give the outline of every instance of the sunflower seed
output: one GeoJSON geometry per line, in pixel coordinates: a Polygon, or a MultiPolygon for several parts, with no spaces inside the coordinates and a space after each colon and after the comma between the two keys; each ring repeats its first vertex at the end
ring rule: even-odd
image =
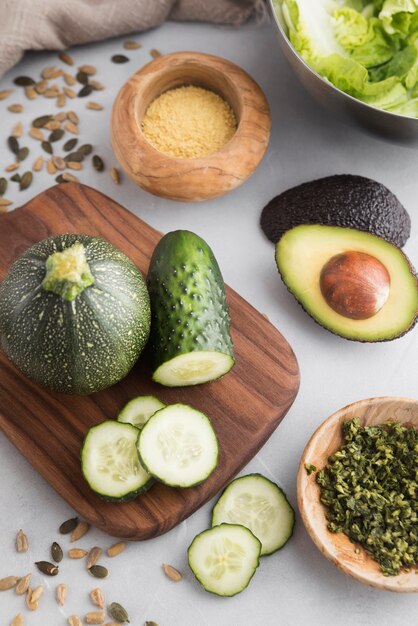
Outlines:
{"type": "Polygon", "coordinates": [[[105,600],[104,595],[101,589],[99,588],[95,588],[89,593],[92,602],[98,607],[101,609],[103,609],[105,605],[105,600]]]}
{"type": "Polygon", "coordinates": [[[7,141],[9,149],[16,155],[19,151],[19,144],[18,140],[15,136],[11,135],[13,136],[9,136],[7,141]]]}
{"type": "Polygon", "coordinates": [[[16,586],[17,583],[19,582],[20,578],[16,576],[10,576],[0,579],[0,591],[10,590],[11,589],[16,586]]]}
{"type": "Polygon", "coordinates": [[[127,613],[126,609],[116,602],[112,602],[108,607],[108,612],[111,617],[119,623],[123,623],[130,622],[128,613],[127,613]]]}
{"type": "Polygon", "coordinates": [[[85,97],[91,94],[93,90],[92,86],[90,85],[85,85],[77,94],[79,98],[81,97],[85,97]]]}
{"type": "Polygon", "coordinates": [[[26,593],[30,585],[31,576],[31,572],[20,579],[15,588],[15,592],[19,595],[22,595],[26,593]]]}
{"type": "Polygon", "coordinates": [[[53,119],[53,115],[44,115],[37,118],[32,121],[32,126],[36,128],[42,128],[49,122],[53,119]]]}
{"type": "Polygon", "coordinates": [[[52,560],[58,563],[62,561],[63,557],[63,551],[61,547],[57,542],[53,542],[51,546],[51,556],[52,560]]]}
{"type": "Polygon", "coordinates": [[[161,565],[164,571],[164,572],[168,578],[174,582],[179,582],[183,577],[182,575],[177,569],[170,565],[165,563],[161,565]]]}
{"type": "Polygon", "coordinates": [[[143,46],[139,43],[135,41],[131,40],[128,40],[124,42],[123,47],[128,50],[138,49],[142,47],[143,46]]]}
{"type": "Polygon", "coordinates": [[[70,617],[69,615],[68,622],[69,626],[82,626],[82,622],[80,618],[79,617],[75,615],[71,615],[70,617]]]}
{"type": "Polygon", "coordinates": [[[95,564],[88,570],[94,577],[99,578],[106,578],[108,575],[108,571],[106,567],[99,565],[95,564]]]}
{"type": "Polygon", "coordinates": [[[78,162],[74,162],[68,161],[66,164],[66,166],[70,169],[79,171],[83,169],[83,165],[82,164],[78,162]]]}
{"type": "Polygon", "coordinates": [[[33,171],[38,172],[42,170],[44,159],[42,156],[39,156],[35,161],[33,164],[32,169],[33,171]]]}
{"type": "Polygon", "coordinates": [[[31,599],[32,593],[32,589],[29,587],[26,594],[25,598],[25,602],[27,607],[29,610],[33,611],[37,610],[39,605],[37,601],[32,602],[31,599]]]}
{"type": "Polygon", "coordinates": [[[58,95],[56,103],[57,106],[62,108],[63,107],[66,105],[66,97],[65,93],[62,93],[58,95]]]}
{"type": "Polygon", "coordinates": [[[38,94],[34,87],[30,86],[26,87],[25,86],[24,91],[26,96],[29,100],[33,100],[37,98],[38,96],[38,94]]]}
{"type": "Polygon", "coordinates": [[[130,59],[124,55],[119,54],[111,56],[111,60],[112,62],[118,64],[122,64],[128,62],[129,62],[130,59]]]}
{"type": "Polygon", "coordinates": [[[14,137],[19,138],[22,136],[23,132],[23,126],[21,122],[18,122],[13,128],[12,133],[11,133],[14,137]]]}
{"type": "Polygon", "coordinates": [[[63,183],[67,182],[63,177],[62,173],[61,175],[60,173],[57,177],[56,175],[55,181],[58,183],[63,183]]]}
{"type": "Polygon", "coordinates": [[[79,179],[75,176],[67,172],[63,172],[63,174],[61,175],[64,182],[79,182],[79,179]]]}
{"type": "Polygon", "coordinates": [[[10,180],[14,182],[19,182],[20,184],[21,179],[21,175],[19,173],[15,173],[14,175],[10,177],[10,180]]]}
{"type": "Polygon", "coordinates": [[[79,130],[76,124],[73,123],[69,121],[64,124],[64,128],[69,132],[73,134],[79,134],[79,130]]]}
{"type": "Polygon", "coordinates": [[[16,156],[18,161],[22,161],[26,159],[29,154],[29,148],[25,147],[24,147],[20,149],[19,150],[16,156]]]}
{"type": "Polygon", "coordinates": [[[44,94],[48,87],[48,81],[44,79],[45,80],[42,80],[36,84],[35,89],[38,94],[44,94]]]}
{"type": "Polygon", "coordinates": [[[5,198],[0,198],[0,212],[4,212],[6,208],[12,204],[12,201],[5,198]]]}
{"type": "Polygon", "coordinates": [[[54,163],[52,159],[49,159],[47,163],[47,169],[48,173],[52,175],[56,174],[57,169],[56,168],[54,163]]]}
{"type": "MultiPolygon", "coordinates": [[[[61,122],[57,119],[54,118],[54,119],[50,121],[45,124],[44,128],[48,130],[53,131],[61,128],[61,122]]],[[[66,113],[64,118],[65,119],[66,117],[66,113]]]]}
{"type": "Polygon", "coordinates": [[[44,97],[52,99],[57,97],[58,96],[60,92],[58,88],[54,87],[53,88],[49,88],[43,93],[44,97]]]}
{"type": "Polygon", "coordinates": [[[56,598],[57,602],[60,606],[64,606],[68,593],[68,589],[67,585],[62,583],[63,584],[59,584],[56,588],[56,598]]]}
{"type": "Polygon", "coordinates": [[[57,170],[64,170],[66,166],[66,163],[62,157],[57,156],[53,156],[52,159],[53,162],[57,170]]]}
{"type": "Polygon", "coordinates": [[[14,171],[20,167],[20,162],[15,162],[4,168],[6,172],[10,172],[14,171]]]}
{"type": "Polygon", "coordinates": [[[67,113],[63,111],[54,116],[54,122],[58,122],[60,123],[67,119],[67,113]]]}
{"type": "Polygon", "coordinates": [[[101,172],[104,170],[104,163],[100,156],[96,155],[94,155],[92,159],[93,166],[96,171],[101,172]]]}
{"type": "Polygon", "coordinates": [[[104,89],[104,85],[98,81],[94,80],[90,80],[89,85],[95,90],[102,90],[104,89]]]}
{"type": "Polygon", "coordinates": [[[107,549],[107,553],[109,557],[114,557],[122,553],[126,548],[126,542],[121,541],[114,544],[107,549]]]}
{"type": "Polygon", "coordinates": [[[78,71],[75,78],[76,78],[76,81],[83,85],[87,85],[89,81],[89,76],[85,73],[81,71],[78,71]]]}
{"type": "Polygon", "coordinates": [[[63,129],[59,128],[52,131],[49,136],[48,139],[49,142],[54,142],[58,141],[62,138],[65,133],[65,132],[63,129]]]}
{"type": "Polygon", "coordinates": [[[103,612],[95,611],[90,611],[92,612],[88,612],[85,616],[85,620],[86,624],[103,624],[105,621],[105,615],[103,612]]]}
{"type": "Polygon", "coordinates": [[[58,69],[54,66],[45,67],[41,74],[43,79],[52,79],[57,78],[63,75],[64,71],[62,69],[58,69]]]}
{"type": "Polygon", "coordinates": [[[83,558],[87,555],[87,551],[83,549],[75,548],[73,548],[68,551],[68,557],[72,559],[79,559],[83,558]]]}
{"type": "Polygon", "coordinates": [[[76,78],[70,74],[66,73],[64,73],[64,80],[67,85],[72,86],[76,84],[76,78]]]}
{"type": "Polygon", "coordinates": [[[78,125],[80,120],[79,121],[79,116],[73,111],[68,111],[67,114],[67,119],[71,122],[76,125],[78,125]]]}
{"type": "Polygon", "coordinates": [[[66,96],[72,99],[76,98],[77,95],[75,91],[69,87],[65,86],[63,89],[64,92],[66,96]]]}
{"type": "Polygon", "coordinates": [[[162,56],[161,52],[156,49],[151,49],[150,52],[151,57],[155,59],[160,58],[158,57],[162,56]]]}
{"type": "Polygon", "coordinates": [[[76,162],[80,163],[84,160],[84,156],[78,149],[78,151],[67,154],[63,159],[67,162],[71,161],[72,162],[76,162]]]}
{"type": "Polygon", "coordinates": [[[59,570],[58,566],[46,561],[38,561],[40,562],[35,562],[35,564],[40,572],[46,575],[50,576],[54,576],[58,574],[59,570]]]}
{"type": "Polygon", "coordinates": [[[83,65],[78,68],[80,70],[78,71],[87,75],[87,76],[91,76],[96,74],[97,72],[97,68],[91,65],[83,65]]]}
{"type": "Polygon", "coordinates": [[[69,140],[63,145],[63,150],[67,152],[71,151],[77,145],[78,141],[77,137],[69,140]]]}
{"type": "Polygon", "coordinates": [[[7,189],[8,183],[7,179],[3,177],[1,177],[0,180],[0,196],[3,196],[7,189]]]}
{"type": "Polygon", "coordinates": [[[12,620],[10,626],[24,626],[24,619],[22,613],[18,613],[12,620]]]}
{"type": "Polygon", "coordinates": [[[31,592],[30,601],[32,603],[38,602],[41,597],[42,596],[44,591],[44,587],[40,585],[40,586],[37,587],[31,592]]]}
{"type": "Polygon", "coordinates": [[[0,91],[0,100],[3,100],[9,97],[13,92],[13,90],[2,90],[4,91],[0,91]]]}
{"type": "Polygon", "coordinates": [[[52,155],[53,153],[53,149],[51,145],[48,141],[42,141],[41,144],[41,146],[45,152],[52,155]]]}
{"type": "Polygon", "coordinates": [[[21,113],[23,110],[23,105],[19,104],[11,104],[13,105],[9,105],[7,108],[8,111],[14,113],[21,113]]]}
{"type": "Polygon", "coordinates": [[[83,156],[87,156],[90,154],[91,154],[93,148],[91,144],[84,144],[78,148],[77,152],[81,153],[83,156]]]}
{"type": "Polygon", "coordinates": [[[20,529],[17,534],[16,539],[16,546],[17,552],[21,553],[23,552],[27,552],[27,551],[29,547],[28,540],[26,534],[24,533],[22,529],[20,529]]]}
{"type": "Polygon", "coordinates": [[[30,77],[26,76],[20,76],[16,78],[15,78],[13,82],[15,85],[23,87],[28,86],[32,86],[36,84],[34,80],[30,77]]]}
{"type": "Polygon", "coordinates": [[[103,110],[104,107],[99,103],[91,101],[89,101],[86,106],[88,109],[98,111],[103,110]]]}
{"type": "Polygon", "coordinates": [[[70,539],[70,543],[78,540],[82,538],[88,531],[90,527],[88,523],[84,521],[80,521],[77,525],[72,532],[70,539]]]}
{"type": "Polygon", "coordinates": [[[33,138],[37,140],[42,141],[44,140],[44,135],[41,129],[39,128],[32,127],[29,131],[29,135],[33,138]]]}
{"type": "Polygon", "coordinates": [[[61,52],[60,52],[58,56],[61,61],[70,66],[72,66],[74,65],[74,61],[73,59],[67,52],[63,51],[61,52]]]}

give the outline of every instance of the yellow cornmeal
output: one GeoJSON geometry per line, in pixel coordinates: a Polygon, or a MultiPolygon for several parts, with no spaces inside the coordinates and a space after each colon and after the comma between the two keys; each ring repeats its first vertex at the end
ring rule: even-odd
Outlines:
{"type": "Polygon", "coordinates": [[[237,124],[234,112],[226,101],[212,91],[203,88],[192,86],[184,86],[167,91],[159,96],[149,105],[142,122],[142,128],[145,136],[150,143],[162,153],[176,157],[185,158],[197,158],[206,156],[216,151],[229,141],[236,131],[237,124]]]}

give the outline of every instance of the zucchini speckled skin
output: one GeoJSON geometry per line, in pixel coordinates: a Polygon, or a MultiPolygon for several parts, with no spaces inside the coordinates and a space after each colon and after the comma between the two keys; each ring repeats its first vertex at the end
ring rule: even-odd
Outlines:
{"type": "Polygon", "coordinates": [[[137,360],[148,339],[150,326],[150,306],[148,293],[142,274],[127,256],[103,239],[86,235],[65,234],[52,237],[33,245],[13,264],[0,288],[0,332],[1,346],[13,363],[26,375],[39,384],[52,390],[66,393],[87,394],[98,391],[114,384],[126,375],[137,360]],[[68,248],[78,241],[84,246],[86,258],[95,282],[85,289],[71,302],[56,294],[46,291],[41,284],[46,274],[45,265],[50,255],[68,248]]]}

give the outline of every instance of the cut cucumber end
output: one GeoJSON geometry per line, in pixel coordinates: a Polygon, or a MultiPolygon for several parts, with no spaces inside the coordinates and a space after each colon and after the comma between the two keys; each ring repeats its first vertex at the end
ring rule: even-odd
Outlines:
{"type": "Polygon", "coordinates": [[[228,373],[235,363],[234,358],[229,354],[213,351],[195,351],[177,356],[159,366],[153,374],[153,380],[165,386],[185,386],[201,384],[217,379],[228,373]]]}
{"type": "Polygon", "coordinates": [[[117,419],[120,422],[125,423],[129,423],[141,430],[144,425],[155,412],[167,406],[157,398],[153,396],[138,396],[127,403],[119,413],[117,419]]]}
{"type": "Polygon", "coordinates": [[[260,541],[253,535],[251,531],[243,526],[234,524],[223,524],[204,531],[195,537],[188,549],[188,561],[191,569],[197,579],[206,591],[222,596],[232,596],[241,592],[247,587],[259,564],[261,545],[260,541]]]}
{"type": "Polygon", "coordinates": [[[278,485],[260,474],[251,474],[236,479],[229,484],[222,493],[214,507],[212,515],[212,527],[223,523],[234,524],[240,524],[248,528],[262,543],[261,556],[270,555],[283,547],[292,536],[295,520],[295,513],[284,493],[278,485]]]}
{"type": "Polygon", "coordinates": [[[142,466],[138,458],[136,444],[139,430],[132,425],[110,420],[90,428],[85,438],[81,453],[81,466],[84,477],[89,485],[103,500],[126,501],[132,499],[142,491],[146,490],[152,483],[152,479],[150,475],[142,466]]]}
{"type": "Polygon", "coordinates": [[[217,466],[219,450],[217,438],[210,421],[208,417],[199,411],[187,405],[181,404],[174,404],[157,411],[144,426],[138,437],[137,447],[140,460],[149,473],[159,481],[171,486],[180,487],[190,487],[205,481],[217,466]]]}

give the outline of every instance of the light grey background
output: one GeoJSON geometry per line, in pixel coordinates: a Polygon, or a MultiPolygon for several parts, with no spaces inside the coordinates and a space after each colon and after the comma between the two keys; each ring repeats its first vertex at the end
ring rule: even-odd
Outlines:
{"type": "MultiPolygon", "coordinates": [[[[315,428],[331,413],[354,400],[381,395],[416,396],[418,331],[388,344],[364,345],[337,338],[314,323],[289,295],[277,275],[272,244],[265,239],[258,225],[261,209],[271,197],[289,187],[317,177],[339,173],[361,174],[379,180],[393,190],[411,213],[414,231],[405,249],[414,264],[418,264],[417,154],[414,149],[387,143],[341,124],[317,107],[299,85],[281,56],[270,24],[251,24],[239,29],[172,23],[137,37],[144,48],[127,52],[132,62],[120,66],[110,63],[111,54],[122,52],[122,39],[75,49],[72,53],[77,64],[90,63],[99,67],[97,78],[108,87],[93,97],[107,106],[104,112],[85,111],[85,99],[70,102],[68,107],[82,113],[80,127],[83,140],[93,143],[106,162],[107,172],[96,174],[89,165],[79,179],[99,189],[163,232],[183,227],[197,232],[211,244],[228,283],[271,320],[294,347],[301,369],[301,389],[292,409],[257,457],[248,466],[244,472],[261,472],[280,484],[296,507],[295,476],[301,452],[315,428]],[[201,204],[180,204],[152,197],[133,185],[125,176],[120,187],[115,186],[108,173],[115,161],[110,147],[108,130],[111,102],[127,77],[148,60],[151,47],[164,52],[191,50],[220,54],[242,66],[260,83],[270,102],[273,124],[270,148],[260,168],[244,186],[224,198],[201,204]]],[[[315,549],[298,515],[294,537],[282,551],[263,560],[249,588],[239,596],[227,600],[204,593],[187,568],[186,549],[194,536],[208,526],[211,502],[177,528],[156,540],[129,545],[125,553],[114,560],[103,559],[112,574],[101,584],[108,601],[118,601],[128,608],[134,626],[153,619],[161,626],[301,626],[374,626],[409,626],[417,622],[418,596],[394,594],[369,589],[339,572],[315,549]],[[171,563],[186,574],[179,585],[168,581],[160,570],[163,562],[171,563]]],[[[0,434],[0,577],[34,570],[33,561],[48,557],[50,543],[58,538],[57,527],[74,513],[0,434]],[[31,549],[25,556],[14,553],[14,535],[20,526],[29,534],[31,549]]],[[[96,585],[80,562],[64,560],[59,577],[44,580],[35,573],[33,584],[45,583],[52,589],[41,599],[39,611],[24,618],[32,626],[61,626],[69,614],[91,610],[87,592],[96,585]],[[69,585],[69,598],[63,611],[56,605],[52,592],[59,581],[69,585]]],[[[5,138],[20,118],[28,125],[33,118],[55,108],[52,102],[41,98],[29,104],[17,89],[16,96],[0,104],[1,136],[5,138]],[[6,112],[7,103],[23,101],[26,112],[20,116],[6,112]]],[[[16,75],[38,76],[43,67],[57,63],[56,54],[28,54],[23,62],[0,82],[0,89],[8,88],[16,75]]],[[[11,592],[0,593],[0,626],[6,626],[22,606],[22,599],[11,592]]],[[[28,191],[7,193],[19,206],[53,183],[53,178],[43,171],[28,191]]],[[[78,545],[84,547],[111,545],[112,539],[93,529],[78,545]]],[[[3,139],[0,146],[1,167],[12,161],[3,139]]],[[[29,140],[32,150],[28,166],[40,150],[35,141],[29,140]]]]}

